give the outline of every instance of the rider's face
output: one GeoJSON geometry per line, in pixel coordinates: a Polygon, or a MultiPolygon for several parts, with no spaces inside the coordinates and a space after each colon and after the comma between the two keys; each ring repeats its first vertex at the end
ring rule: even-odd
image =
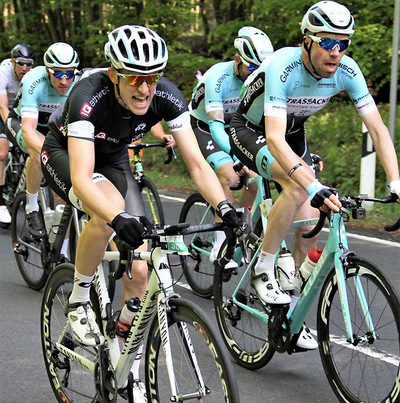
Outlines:
{"type": "MultiPolygon", "coordinates": [[[[119,103],[136,115],[144,115],[148,111],[156,89],[157,83],[150,85],[144,80],[140,84],[130,85],[121,77],[118,77],[112,69],[109,69],[109,76],[113,83],[119,85],[120,97],[123,99],[118,99],[119,103]]],[[[118,73],[130,75],[133,72],[122,70],[118,73]]],[[[118,98],[118,94],[116,91],[116,95],[118,98]]]]}
{"type": "MultiPolygon", "coordinates": [[[[336,72],[339,66],[340,61],[346,52],[346,50],[340,52],[338,46],[337,46],[331,51],[324,49],[315,42],[313,44],[311,38],[305,36],[305,43],[308,48],[312,42],[311,51],[310,56],[312,64],[320,77],[325,78],[329,78],[333,76],[336,72]]],[[[339,40],[344,40],[349,39],[348,35],[338,34],[319,33],[314,35],[320,37],[327,37],[339,40]]],[[[309,66],[310,62],[308,56],[303,59],[309,71],[313,72],[312,66],[309,66]]]]}
{"type": "MultiPolygon", "coordinates": [[[[66,75],[62,76],[62,78],[60,79],[56,77],[50,72],[48,67],[46,67],[46,69],[48,73],[52,87],[59,93],[57,94],[63,95],[67,94],[74,80],[74,77],[67,79],[66,75]]],[[[63,72],[74,70],[73,68],[54,68],[54,70],[59,71],[65,71],[63,72]]]]}
{"type": "Polygon", "coordinates": [[[32,64],[30,63],[26,63],[24,62],[18,63],[18,60],[14,59],[12,59],[12,63],[14,67],[14,70],[18,80],[21,80],[24,76],[25,74],[31,70],[32,66],[32,64]],[[26,66],[30,64],[30,68],[26,66]],[[22,65],[22,66],[20,65],[21,63],[22,65]]]}

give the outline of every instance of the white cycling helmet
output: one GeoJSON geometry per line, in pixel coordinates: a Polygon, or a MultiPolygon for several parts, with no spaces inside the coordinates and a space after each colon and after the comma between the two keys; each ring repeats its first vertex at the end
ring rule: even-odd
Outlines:
{"type": "Polygon", "coordinates": [[[46,51],[44,55],[44,63],[47,67],[54,68],[77,68],[79,64],[79,59],[77,53],[68,43],[58,42],[51,45],[46,51]]]}
{"type": "Polygon", "coordinates": [[[110,63],[112,68],[115,70],[125,69],[143,75],[161,73],[168,61],[168,50],[164,40],[155,32],[148,28],[141,26],[124,25],[113,30],[108,36],[108,41],[105,45],[104,51],[106,60],[110,63]]]}
{"type": "Polygon", "coordinates": [[[349,35],[349,36],[353,35],[355,26],[354,19],[349,10],[344,6],[338,3],[331,1],[322,1],[311,6],[304,16],[301,23],[301,30],[304,35],[306,32],[317,33],[323,32],[325,33],[329,33],[349,35]]]}
{"type": "Polygon", "coordinates": [[[234,46],[237,51],[237,53],[245,63],[252,64],[259,66],[266,57],[270,55],[274,52],[273,46],[268,36],[262,31],[258,29],[253,27],[246,26],[241,28],[238,32],[238,36],[234,42],[234,46]]]}

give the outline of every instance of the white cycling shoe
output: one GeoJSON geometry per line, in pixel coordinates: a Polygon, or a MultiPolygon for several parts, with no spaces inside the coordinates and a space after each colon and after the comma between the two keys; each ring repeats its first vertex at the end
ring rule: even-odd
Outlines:
{"type": "Polygon", "coordinates": [[[89,302],[79,303],[67,304],[66,311],[67,315],[74,337],[81,343],[88,346],[96,346],[104,344],[105,340],[103,335],[101,333],[98,325],[95,319],[95,316],[89,302]]]}
{"type": "Polygon", "coordinates": [[[275,277],[270,276],[266,273],[262,273],[256,276],[253,271],[252,276],[252,284],[256,290],[259,296],[265,303],[275,305],[282,305],[291,303],[291,297],[286,293],[282,289],[278,281],[275,277]]]}
{"type": "Polygon", "coordinates": [[[301,351],[312,350],[314,350],[318,348],[318,344],[316,340],[313,337],[310,330],[306,325],[304,322],[303,325],[296,343],[296,347],[301,349],[301,351]]]}
{"type": "Polygon", "coordinates": [[[1,224],[5,224],[7,225],[11,223],[11,216],[6,205],[1,205],[0,208],[0,222],[1,224]]]}
{"type": "Polygon", "coordinates": [[[142,382],[138,379],[137,379],[133,381],[133,397],[134,397],[133,401],[136,403],[146,403],[148,402],[146,390],[144,383],[142,382]]]}

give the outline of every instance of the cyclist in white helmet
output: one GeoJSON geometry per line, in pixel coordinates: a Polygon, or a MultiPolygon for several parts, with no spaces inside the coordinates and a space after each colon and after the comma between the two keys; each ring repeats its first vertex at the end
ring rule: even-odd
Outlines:
{"type": "MultiPolygon", "coordinates": [[[[216,173],[224,190],[227,199],[232,199],[233,193],[229,188],[237,182],[237,176],[232,168],[234,160],[230,148],[228,132],[231,119],[239,104],[239,95],[243,83],[251,73],[257,70],[263,61],[268,59],[274,51],[269,37],[259,29],[253,27],[245,26],[238,31],[238,35],[234,42],[236,53],[233,61],[217,63],[213,66],[202,76],[194,89],[189,107],[192,127],[203,155],[216,173]]],[[[217,258],[219,250],[225,238],[224,232],[217,231],[215,238],[215,243],[211,251],[210,259],[212,262],[217,258]]],[[[243,191],[239,205],[244,206],[252,204],[256,189],[252,186],[249,191],[243,191]]],[[[236,264],[232,261],[229,265],[236,264]]]]}
{"type": "Polygon", "coordinates": [[[11,223],[11,217],[7,207],[3,196],[3,192],[5,181],[5,168],[9,150],[9,142],[5,133],[5,124],[10,110],[14,104],[17,93],[19,89],[20,83],[25,74],[31,70],[35,59],[35,54],[30,45],[22,43],[18,43],[10,52],[11,59],[7,59],[1,63],[0,68],[0,225],[7,226],[11,223]]]}
{"type": "MultiPolygon", "coordinates": [[[[88,213],[92,217],[78,239],[74,287],[66,310],[76,338],[84,344],[97,345],[104,343],[104,338],[94,319],[89,300],[90,287],[96,268],[100,262],[113,231],[123,240],[133,247],[146,249],[141,236],[149,225],[138,186],[129,167],[127,145],[141,138],[156,124],[162,120],[166,122],[196,185],[205,198],[219,211],[225,224],[235,228],[239,223],[236,212],[225,199],[224,193],[216,176],[201,154],[190,124],[190,117],[184,97],[175,85],[162,75],[168,60],[168,51],[164,40],[155,32],[145,27],[126,25],[115,29],[108,36],[108,41],[105,45],[105,56],[110,65],[108,69],[92,73],[77,83],[65,103],[51,117],[49,123],[50,132],[46,137],[42,151],[42,167],[46,180],[58,195],[88,213]]],[[[124,278],[122,301],[135,297],[142,297],[147,283],[147,263],[137,261],[133,266],[133,280],[124,278]]],[[[124,337],[123,329],[130,326],[120,317],[119,334],[124,337]]]]}
{"type": "MultiPolygon", "coordinates": [[[[6,134],[15,146],[19,147],[30,156],[26,166],[26,211],[29,230],[32,236],[39,238],[43,236],[45,232],[44,225],[39,214],[38,197],[38,192],[42,176],[39,156],[46,135],[48,131],[47,123],[51,113],[57,109],[59,105],[65,101],[73,85],[79,62],[77,52],[67,43],[58,42],[51,45],[44,54],[44,66],[39,66],[31,70],[22,80],[15,107],[11,110],[7,123],[6,134]]],[[[61,253],[66,255],[65,246],[61,253]]]]}
{"type": "MultiPolygon", "coordinates": [[[[295,219],[313,216],[310,206],[320,209],[339,211],[340,203],[333,190],[318,181],[309,166],[311,162],[305,136],[304,124],[308,117],[324,107],[331,97],[343,90],[347,92],[371,135],[376,150],[390,183],[390,192],[400,196],[400,184],[398,162],[392,141],[368,88],[364,77],[356,62],[345,54],[354,32],[354,19],[347,7],[332,1],[321,1],[311,6],[302,19],[301,30],[304,35],[302,47],[285,47],[274,53],[268,65],[259,69],[254,77],[246,83],[241,104],[231,122],[231,146],[236,156],[248,167],[269,179],[277,181],[284,189],[269,213],[268,226],[262,245],[262,252],[253,274],[253,283],[261,298],[269,304],[290,304],[292,299],[281,288],[275,276],[274,268],[275,256],[279,246],[295,219]],[[257,142],[261,133],[267,141],[257,142]],[[248,154],[244,154],[242,150],[247,150],[248,154]]],[[[316,342],[304,343],[305,348],[317,347],[316,342]]],[[[302,262],[299,254],[296,261],[297,268],[302,262]]],[[[307,251],[302,251],[303,260],[307,251]]]]}

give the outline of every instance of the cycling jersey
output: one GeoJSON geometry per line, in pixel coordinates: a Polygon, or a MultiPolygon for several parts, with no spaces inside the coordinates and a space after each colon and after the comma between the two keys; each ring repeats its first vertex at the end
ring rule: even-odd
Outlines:
{"type": "Polygon", "coordinates": [[[189,105],[189,110],[194,117],[208,124],[207,113],[218,110],[222,110],[224,115],[224,121],[225,127],[228,127],[232,117],[239,105],[239,94],[243,83],[235,74],[233,68],[235,61],[219,63],[211,67],[202,77],[194,89],[191,101],[189,105]]]}
{"type": "Polygon", "coordinates": [[[295,133],[311,115],[324,107],[331,97],[343,90],[347,92],[358,111],[360,115],[364,115],[377,108],[370,94],[364,77],[356,62],[348,56],[344,55],[335,74],[330,78],[315,79],[306,69],[301,57],[302,47],[292,48],[288,47],[279,50],[246,80],[241,97],[240,113],[250,122],[254,125],[264,128],[264,116],[287,116],[287,135],[295,133]]]}
{"type": "Polygon", "coordinates": [[[52,112],[56,110],[60,104],[66,100],[74,84],[72,84],[68,92],[64,95],[60,95],[52,86],[48,77],[45,66],[38,66],[27,73],[21,81],[21,86],[16,101],[16,105],[13,110],[19,118],[34,118],[38,120],[38,130],[42,132],[46,128],[48,120],[52,112]]]}
{"type": "Polygon", "coordinates": [[[162,76],[158,83],[150,107],[144,115],[136,115],[119,104],[114,91],[114,85],[109,78],[106,71],[102,70],[97,72],[92,72],[77,82],[66,102],[52,115],[49,121],[49,132],[45,139],[41,155],[42,167],[45,178],[52,188],[60,197],[71,202],[80,208],[73,200],[70,191],[72,187],[69,169],[68,144],[68,137],[74,137],[93,142],[95,147],[95,163],[94,172],[102,174],[116,186],[126,201],[126,212],[137,215],[144,215],[144,210],[137,184],[133,178],[129,165],[128,154],[126,146],[132,142],[141,138],[157,123],[163,120],[167,123],[171,132],[190,129],[190,117],[184,97],[175,85],[162,76]]]}
{"type": "Polygon", "coordinates": [[[20,86],[20,81],[17,77],[13,66],[10,62],[10,64],[2,64],[0,67],[0,94],[5,94],[8,98],[8,108],[10,109],[12,108],[20,86]]]}

